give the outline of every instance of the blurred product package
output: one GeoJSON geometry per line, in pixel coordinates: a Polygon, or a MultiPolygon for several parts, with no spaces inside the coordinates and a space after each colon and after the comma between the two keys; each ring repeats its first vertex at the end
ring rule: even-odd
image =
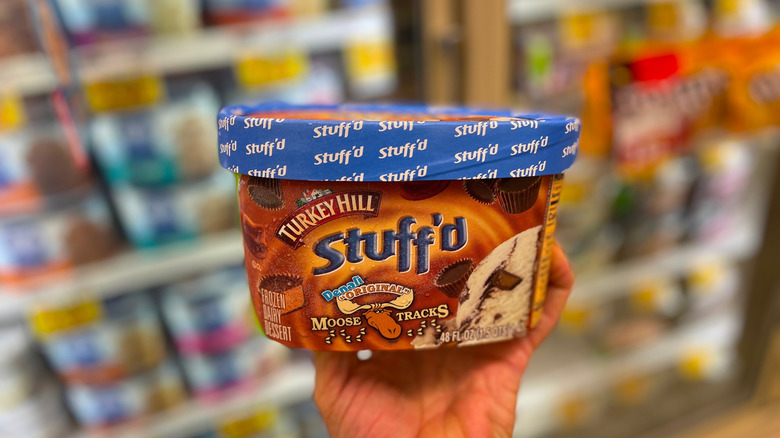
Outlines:
{"type": "Polygon", "coordinates": [[[311,400],[293,405],[272,407],[266,406],[260,406],[227,416],[208,430],[200,432],[194,435],[187,435],[187,438],[218,438],[222,437],[241,438],[270,437],[327,438],[329,435],[317,408],[311,400]]]}
{"type": "Polygon", "coordinates": [[[193,180],[210,176],[218,166],[211,146],[216,140],[216,132],[213,128],[213,118],[219,108],[219,101],[211,88],[204,84],[193,85],[188,94],[150,108],[120,112],[98,114],[91,123],[93,149],[101,172],[110,185],[129,184],[140,186],[157,186],[193,180]]]}
{"type": "Polygon", "coordinates": [[[162,310],[167,326],[180,355],[182,366],[190,388],[195,396],[207,399],[221,398],[225,393],[252,388],[288,360],[289,351],[260,335],[255,315],[251,311],[251,304],[247,291],[245,270],[241,267],[235,267],[176,283],[164,289],[161,300],[162,310]]]}
{"type": "Polygon", "coordinates": [[[0,341],[5,351],[0,361],[0,435],[11,437],[21,436],[40,438],[53,438],[65,435],[72,428],[71,421],[60,399],[60,390],[51,377],[47,376],[46,370],[34,352],[32,340],[21,325],[0,327],[0,341]]]}
{"type": "Polygon", "coordinates": [[[259,333],[254,316],[250,309],[251,302],[246,295],[246,275],[243,267],[236,267],[175,283],[164,288],[161,299],[162,314],[176,346],[182,355],[218,353],[240,345],[259,333]]]}
{"type": "Polygon", "coordinates": [[[689,323],[699,321],[735,306],[739,288],[739,277],[736,266],[721,260],[696,263],[690,270],[678,275],[656,275],[653,279],[636,280],[634,284],[628,284],[614,291],[614,296],[608,295],[588,302],[576,301],[568,304],[562,315],[558,331],[566,336],[587,340],[596,350],[611,354],[619,354],[656,341],[689,323]]]}
{"type": "Polygon", "coordinates": [[[207,234],[226,230],[237,226],[236,216],[235,183],[231,175],[219,172],[205,180],[173,186],[148,188],[125,185],[113,187],[111,192],[123,227],[131,243],[138,248],[153,247],[172,242],[192,239],[207,234]]]}
{"type": "MultiPolygon", "coordinates": [[[[239,77],[239,83],[242,87],[232,91],[227,100],[233,104],[247,104],[259,101],[276,101],[301,104],[333,104],[343,101],[346,95],[345,84],[341,67],[342,60],[340,54],[327,54],[310,58],[295,56],[298,61],[284,60],[274,62],[278,68],[284,68],[294,70],[295,74],[267,83],[258,77],[253,77],[254,81],[248,81],[239,77]],[[292,65],[282,66],[291,62],[299,64],[296,68],[292,65]]],[[[273,79],[270,73],[266,79],[273,79]]]]}
{"type": "Polygon", "coordinates": [[[185,35],[198,30],[201,26],[201,0],[54,0],[64,28],[72,44],[78,46],[149,35],[185,35]]]}
{"type": "Polygon", "coordinates": [[[207,354],[192,354],[182,358],[182,366],[190,388],[196,397],[207,399],[218,399],[228,391],[232,394],[236,390],[251,390],[273,371],[278,369],[287,355],[287,351],[264,337],[256,337],[232,348],[219,353],[207,354]]]}
{"type": "Polygon", "coordinates": [[[0,284],[17,289],[54,273],[66,273],[73,268],[110,257],[119,250],[120,240],[115,228],[110,206],[97,185],[87,156],[72,136],[71,126],[66,126],[57,120],[56,104],[44,97],[17,97],[0,95],[0,284]]]}
{"type": "Polygon", "coordinates": [[[76,299],[60,304],[40,305],[30,317],[30,326],[36,334],[45,357],[64,385],[68,405],[80,425],[87,428],[101,428],[134,419],[166,409],[183,401],[186,395],[180,372],[170,360],[161,324],[153,301],[147,292],[141,291],[99,301],[76,299]]]}
{"type": "Polygon", "coordinates": [[[290,15],[290,1],[286,0],[205,0],[204,7],[204,11],[207,23],[213,25],[227,25],[245,23],[261,20],[267,20],[283,18],[290,15]]]}
{"type": "Polygon", "coordinates": [[[78,384],[70,385],[66,388],[67,401],[79,424],[88,429],[100,429],[137,419],[163,411],[183,402],[186,398],[186,394],[180,373],[172,363],[166,363],[148,372],[111,384],[96,386],[91,386],[78,384]]]}
{"type": "Polygon", "coordinates": [[[0,58],[26,54],[38,51],[40,48],[32,19],[30,4],[29,0],[5,0],[0,3],[0,58]]]}
{"type": "Polygon", "coordinates": [[[56,5],[65,29],[71,41],[75,45],[91,44],[98,42],[142,35],[146,34],[149,30],[150,22],[150,14],[147,0],[56,0],[56,5]]]}
{"type": "Polygon", "coordinates": [[[83,384],[98,385],[116,382],[138,373],[157,367],[165,360],[167,350],[161,325],[152,301],[146,293],[139,292],[97,302],[83,301],[64,306],[42,309],[32,316],[31,321],[38,334],[45,357],[63,382],[67,384],[83,384]]]}
{"type": "Polygon", "coordinates": [[[183,81],[170,84],[167,100],[152,105],[97,113],[91,124],[92,149],[99,168],[106,182],[120,222],[131,243],[138,248],[152,247],[176,241],[191,239],[206,234],[225,230],[237,225],[234,179],[217,170],[217,156],[212,152],[217,134],[212,122],[219,105],[218,98],[213,89],[205,83],[183,81]]]}
{"type": "Polygon", "coordinates": [[[90,176],[90,169],[82,163],[77,162],[65,141],[63,129],[52,120],[44,123],[36,122],[28,127],[0,133],[0,214],[12,212],[28,212],[47,202],[45,198],[66,194],[80,188],[88,187],[91,183],[90,176]]]}
{"type": "Polygon", "coordinates": [[[13,285],[48,274],[66,271],[76,266],[100,260],[115,254],[119,248],[119,242],[105,199],[95,191],[87,190],[64,195],[57,200],[61,205],[40,210],[34,213],[18,214],[0,219],[0,283],[13,285]]]}

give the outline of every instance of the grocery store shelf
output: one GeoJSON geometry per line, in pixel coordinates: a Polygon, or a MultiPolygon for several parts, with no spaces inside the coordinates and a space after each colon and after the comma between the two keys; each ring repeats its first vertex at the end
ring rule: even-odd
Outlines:
{"type": "Polygon", "coordinates": [[[512,23],[517,25],[554,18],[564,11],[568,12],[581,11],[588,11],[637,6],[648,2],[648,0],[593,0],[588,2],[577,0],[510,0],[508,4],[508,14],[512,23]]]}
{"type": "Polygon", "coordinates": [[[756,222],[745,222],[727,238],[716,242],[692,243],[678,246],[656,254],[608,266],[605,272],[588,273],[578,276],[570,299],[571,304],[591,304],[611,299],[621,295],[630,293],[644,282],[651,282],[660,277],[668,277],[682,275],[700,266],[713,262],[738,262],[753,256],[758,249],[760,230],[753,225],[756,222]]]}
{"type": "Polygon", "coordinates": [[[264,406],[279,407],[303,401],[311,397],[314,385],[314,372],[311,364],[305,363],[291,366],[267,377],[264,384],[250,391],[245,391],[220,401],[209,402],[193,400],[170,410],[130,424],[113,428],[107,431],[79,433],[71,438],[95,438],[109,436],[113,438],[163,438],[188,436],[205,431],[217,424],[223,423],[243,414],[250,414],[255,410],[264,406]]]}
{"type": "Polygon", "coordinates": [[[579,340],[568,343],[547,342],[532,359],[523,379],[518,402],[518,417],[516,423],[535,428],[542,430],[549,426],[535,421],[548,415],[551,409],[568,396],[587,394],[600,388],[606,388],[613,382],[622,377],[648,373],[675,365],[688,353],[704,351],[713,352],[724,351],[734,344],[738,338],[741,326],[741,316],[736,310],[716,315],[680,328],[673,331],[651,344],[616,356],[596,356],[592,352],[586,353],[581,346],[576,353],[564,351],[579,340]]]}
{"type": "Polygon", "coordinates": [[[88,82],[135,74],[173,74],[229,66],[242,56],[285,50],[302,50],[308,52],[317,52],[339,49],[351,42],[392,38],[392,18],[387,6],[381,4],[337,11],[313,18],[300,18],[263,23],[262,25],[244,25],[206,29],[191,35],[176,37],[140,38],[86,46],[75,50],[75,56],[82,80],[88,82]]]}
{"type": "MultiPolygon", "coordinates": [[[[319,17],[284,20],[262,24],[209,28],[187,36],[169,37],[142,37],[91,45],[72,49],[81,80],[87,82],[147,74],[160,75],[183,73],[232,65],[242,56],[292,49],[314,52],[340,49],[347,43],[392,38],[392,18],[387,5],[381,4],[332,12],[319,17]]],[[[0,59],[0,92],[10,92],[20,95],[40,94],[53,91],[58,83],[45,54],[40,53],[0,59]]]]}
{"type": "MultiPolygon", "coordinates": [[[[732,344],[736,339],[741,324],[736,312],[716,316],[680,329],[652,344],[613,358],[594,357],[591,351],[581,347],[572,349],[567,343],[555,345],[547,351],[543,348],[533,359],[524,377],[518,401],[518,409],[521,414],[531,413],[541,405],[550,406],[567,393],[584,391],[601,386],[621,375],[653,370],[674,364],[689,351],[705,349],[718,350],[732,344]]],[[[193,400],[167,412],[109,430],[109,436],[117,438],[141,437],[150,438],[181,436],[193,434],[264,406],[285,406],[308,399],[312,394],[314,382],[314,370],[310,364],[299,364],[281,371],[266,379],[266,384],[251,391],[244,391],[221,401],[205,402],[193,400]]],[[[82,432],[72,438],[94,438],[106,436],[106,430],[99,433],[82,432]]]]}
{"type": "Polygon", "coordinates": [[[26,95],[46,93],[54,90],[57,82],[52,69],[45,55],[41,53],[36,54],[20,55],[8,58],[0,59],[0,93],[13,93],[19,95],[26,95]]]}
{"type": "MultiPolygon", "coordinates": [[[[720,349],[732,344],[736,339],[740,325],[739,317],[735,313],[720,315],[694,324],[676,331],[653,344],[607,360],[589,355],[581,347],[577,353],[547,354],[541,350],[533,359],[524,377],[517,408],[521,413],[530,412],[542,405],[550,405],[566,393],[584,391],[604,385],[621,374],[654,370],[676,363],[687,351],[705,349],[720,349]]],[[[265,384],[251,391],[244,391],[220,401],[205,402],[193,400],[169,411],[110,430],[108,435],[115,438],[136,437],[151,438],[181,436],[193,434],[264,406],[285,406],[308,399],[312,394],[314,382],[314,369],[307,363],[292,366],[268,377],[265,384]]],[[[99,433],[82,432],[71,438],[93,438],[106,436],[106,430],[99,433]]],[[[561,344],[552,350],[568,350],[569,345],[561,344]]]]}
{"type": "Polygon", "coordinates": [[[72,272],[38,278],[33,282],[12,290],[7,287],[0,291],[0,320],[6,319],[23,314],[28,308],[41,303],[51,304],[77,296],[88,298],[102,298],[116,295],[126,292],[164,284],[176,278],[199,273],[222,266],[227,266],[241,263],[244,255],[241,232],[237,230],[203,237],[197,240],[173,244],[158,248],[124,253],[110,259],[77,269],[72,272]]]}

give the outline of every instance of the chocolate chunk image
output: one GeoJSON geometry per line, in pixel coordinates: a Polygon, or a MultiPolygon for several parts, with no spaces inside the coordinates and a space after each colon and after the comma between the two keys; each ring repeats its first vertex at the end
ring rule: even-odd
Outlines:
{"type": "Polygon", "coordinates": [[[255,177],[249,177],[247,181],[247,192],[254,203],[261,207],[271,210],[278,210],[282,208],[284,204],[284,200],[281,187],[279,180],[255,177]]]}
{"type": "Polygon", "coordinates": [[[502,210],[508,213],[521,213],[528,210],[536,203],[541,185],[541,177],[531,177],[527,178],[515,178],[499,179],[496,184],[495,190],[502,210]]]}
{"type": "Polygon", "coordinates": [[[522,282],[522,278],[511,273],[501,268],[499,268],[492,274],[484,286],[492,286],[497,288],[501,290],[510,290],[514,288],[522,282]]]}
{"type": "Polygon", "coordinates": [[[473,271],[476,264],[473,259],[463,259],[449,265],[440,271],[434,281],[434,285],[442,291],[446,295],[451,298],[458,298],[463,290],[467,280],[473,271]]]}
{"type": "Polygon", "coordinates": [[[469,196],[476,201],[482,204],[489,205],[495,203],[496,197],[494,190],[496,180],[492,179],[474,179],[464,181],[463,184],[464,189],[469,196]]]}

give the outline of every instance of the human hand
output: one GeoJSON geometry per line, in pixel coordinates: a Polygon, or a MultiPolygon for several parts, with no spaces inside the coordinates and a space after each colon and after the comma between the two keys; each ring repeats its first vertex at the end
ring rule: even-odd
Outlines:
{"type": "Polygon", "coordinates": [[[539,325],[524,337],[505,342],[459,348],[439,348],[434,350],[374,352],[369,360],[360,360],[355,353],[314,351],[316,375],[314,397],[331,435],[337,438],[368,437],[376,438],[435,437],[510,437],[513,429],[518,391],[522,375],[531,355],[552,330],[564,308],[573,284],[573,272],[558,244],[554,248],[546,303],[539,325]]]}

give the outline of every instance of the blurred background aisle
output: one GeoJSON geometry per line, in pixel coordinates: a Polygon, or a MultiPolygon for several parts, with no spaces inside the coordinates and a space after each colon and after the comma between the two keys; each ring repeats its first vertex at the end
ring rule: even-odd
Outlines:
{"type": "Polygon", "coordinates": [[[516,437],[780,437],[780,276],[780,181],[777,170],[780,115],[780,2],[765,0],[241,0],[1,0],[0,5],[0,346],[0,437],[317,437],[328,435],[310,398],[314,377],[307,352],[290,350],[266,340],[258,330],[247,291],[233,177],[217,163],[215,114],[221,105],[264,100],[315,103],[386,100],[510,107],[575,114],[584,120],[578,162],[567,173],[556,232],[576,271],[578,284],[558,328],[531,362],[518,399],[516,437]]]}

